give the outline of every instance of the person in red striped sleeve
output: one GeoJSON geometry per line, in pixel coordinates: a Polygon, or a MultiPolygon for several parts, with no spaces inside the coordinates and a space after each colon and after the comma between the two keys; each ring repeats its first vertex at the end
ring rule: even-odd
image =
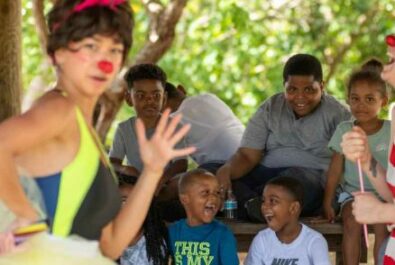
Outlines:
{"type": "MultiPolygon", "coordinates": [[[[391,233],[387,241],[385,248],[385,252],[379,264],[390,265],[395,263],[395,226],[390,224],[395,224],[395,143],[394,139],[395,123],[395,118],[391,120],[391,137],[389,161],[387,170],[385,170],[372,158],[367,139],[367,136],[362,129],[356,126],[350,132],[345,134],[341,144],[343,151],[348,160],[356,162],[360,160],[363,171],[366,173],[372,183],[380,194],[386,201],[383,202],[377,199],[373,194],[366,192],[358,192],[354,194],[355,199],[353,205],[353,214],[358,222],[366,224],[387,223],[391,233]]],[[[388,55],[390,59],[388,64],[384,68],[381,74],[382,78],[391,85],[395,87],[395,35],[390,35],[386,37],[386,42],[388,46],[388,55]]],[[[395,108],[392,108],[391,117],[395,117],[395,108]]]]}

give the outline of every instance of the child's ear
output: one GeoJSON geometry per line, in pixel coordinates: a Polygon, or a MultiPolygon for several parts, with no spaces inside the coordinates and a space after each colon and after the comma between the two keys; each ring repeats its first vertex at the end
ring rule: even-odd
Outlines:
{"type": "Polygon", "coordinates": [[[59,48],[61,49],[57,49],[53,54],[52,57],[52,61],[53,61],[55,65],[59,65],[63,64],[64,61],[67,55],[66,52],[67,51],[63,48],[59,48]]]}
{"type": "Polygon", "coordinates": [[[325,83],[326,82],[322,81],[320,82],[319,82],[322,93],[323,92],[325,91],[325,83]]]}
{"type": "Polygon", "coordinates": [[[127,89],[125,89],[124,92],[124,98],[127,104],[131,107],[133,107],[133,103],[131,93],[132,92],[127,89]]]}
{"type": "Polygon", "coordinates": [[[388,101],[388,96],[384,96],[383,98],[382,107],[386,106],[387,105],[389,100],[388,101]]]}
{"type": "Polygon", "coordinates": [[[298,214],[301,212],[301,206],[299,202],[297,201],[295,201],[291,203],[290,207],[290,211],[293,215],[298,214]]]}
{"type": "Polygon", "coordinates": [[[179,194],[179,197],[181,204],[185,206],[186,205],[189,203],[189,199],[188,195],[184,194],[179,194]]]}

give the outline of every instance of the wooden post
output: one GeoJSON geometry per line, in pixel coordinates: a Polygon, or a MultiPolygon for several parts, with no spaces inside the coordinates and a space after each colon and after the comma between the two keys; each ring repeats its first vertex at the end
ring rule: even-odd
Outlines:
{"type": "Polygon", "coordinates": [[[21,0],[1,0],[0,3],[0,122],[7,118],[20,112],[20,103],[22,87],[21,76],[21,12],[21,0]]]}

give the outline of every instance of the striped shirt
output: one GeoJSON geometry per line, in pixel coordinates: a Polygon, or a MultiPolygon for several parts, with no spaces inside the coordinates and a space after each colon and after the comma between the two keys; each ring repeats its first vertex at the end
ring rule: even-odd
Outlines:
{"type": "MultiPolygon", "coordinates": [[[[387,183],[392,193],[392,194],[395,201],[395,146],[393,143],[392,145],[390,157],[390,163],[388,163],[387,176],[387,183]]],[[[392,229],[389,239],[387,247],[385,253],[383,264],[386,265],[395,265],[395,229],[392,229]]]]}

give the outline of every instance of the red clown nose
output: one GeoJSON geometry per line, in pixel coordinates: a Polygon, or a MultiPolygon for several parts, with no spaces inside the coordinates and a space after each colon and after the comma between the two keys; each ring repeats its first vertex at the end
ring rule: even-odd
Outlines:
{"type": "Polygon", "coordinates": [[[390,35],[386,36],[386,42],[388,46],[395,47],[395,35],[390,35]]]}
{"type": "Polygon", "coordinates": [[[113,71],[113,64],[111,62],[105,61],[102,61],[98,62],[98,67],[103,73],[108,74],[112,73],[113,71]]]}

